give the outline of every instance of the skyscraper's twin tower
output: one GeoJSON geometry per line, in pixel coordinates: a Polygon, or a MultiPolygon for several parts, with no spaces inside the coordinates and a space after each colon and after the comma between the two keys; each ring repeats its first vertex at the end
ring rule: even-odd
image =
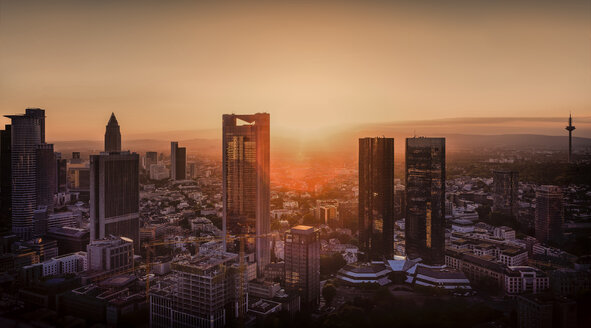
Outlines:
{"type": "MultiPolygon", "coordinates": [[[[406,186],[405,239],[407,256],[412,259],[421,258],[425,264],[440,265],[444,263],[444,235],[445,177],[445,138],[406,138],[406,164],[405,176],[406,186]]],[[[391,258],[394,250],[394,138],[359,138],[359,243],[371,259],[391,258]]]]}

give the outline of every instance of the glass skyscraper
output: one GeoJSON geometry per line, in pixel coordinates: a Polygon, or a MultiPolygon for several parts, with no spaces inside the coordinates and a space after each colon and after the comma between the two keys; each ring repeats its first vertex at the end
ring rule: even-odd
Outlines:
{"type": "Polygon", "coordinates": [[[394,138],[359,138],[359,240],[362,247],[369,255],[370,259],[390,258],[393,254],[394,234],[394,138]]]}
{"type": "Polygon", "coordinates": [[[21,238],[28,239],[32,237],[34,225],[34,212],[37,207],[37,150],[39,145],[45,143],[45,110],[37,108],[27,108],[24,115],[5,115],[12,120],[11,127],[11,163],[12,185],[12,232],[21,238]]]}
{"type": "Polygon", "coordinates": [[[445,218],[445,138],[431,138],[419,137],[419,138],[406,138],[406,206],[405,239],[407,256],[412,259],[421,258],[425,264],[436,265],[444,264],[445,240],[444,222],[445,218]]]}
{"type": "Polygon", "coordinates": [[[264,268],[270,261],[270,246],[267,236],[270,231],[270,138],[270,116],[266,113],[259,113],[252,115],[223,115],[223,222],[224,236],[228,234],[233,235],[249,234],[257,237],[247,239],[247,251],[255,251],[258,275],[262,273],[264,268]]]}

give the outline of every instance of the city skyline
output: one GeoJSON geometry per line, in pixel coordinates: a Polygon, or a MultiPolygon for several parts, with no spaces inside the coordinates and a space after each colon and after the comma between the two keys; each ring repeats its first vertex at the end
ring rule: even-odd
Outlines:
{"type": "Polygon", "coordinates": [[[550,328],[591,327],[591,198],[591,82],[591,0],[428,0],[279,2],[275,1],[105,0],[0,0],[0,315],[0,327],[77,327],[200,328],[251,327],[445,327],[550,328]]]}

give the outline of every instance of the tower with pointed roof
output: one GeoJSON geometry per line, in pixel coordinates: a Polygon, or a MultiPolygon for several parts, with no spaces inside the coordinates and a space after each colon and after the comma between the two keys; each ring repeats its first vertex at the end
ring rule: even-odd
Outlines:
{"type": "Polygon", "coordinates": [[[565,128],[569,133],[569,142],[568,159],[568,163],[572,163],[572,133],[575,129],[575,126],[572,125],[572,115],[569,115],[569,125],[565,128]]]}
{"type": "Polygon", "coordinates": [[[121,152],[121,138],[120,127],[114,113],[112,113],[106,128],[104,143],[105,143],[105,152],[121,152]]]}

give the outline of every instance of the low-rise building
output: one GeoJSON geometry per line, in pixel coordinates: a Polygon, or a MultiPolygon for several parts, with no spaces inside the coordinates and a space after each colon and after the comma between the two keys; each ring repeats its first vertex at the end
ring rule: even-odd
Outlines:
{"type": "Polygon", "coordinates": [[[549,278],[545,273],[538,269],[527,266],[509,266],[505,272],[505,292],[508,294],[517,294],[530,293],[535,294],[547,290],[550,286],[549,278]]]}

